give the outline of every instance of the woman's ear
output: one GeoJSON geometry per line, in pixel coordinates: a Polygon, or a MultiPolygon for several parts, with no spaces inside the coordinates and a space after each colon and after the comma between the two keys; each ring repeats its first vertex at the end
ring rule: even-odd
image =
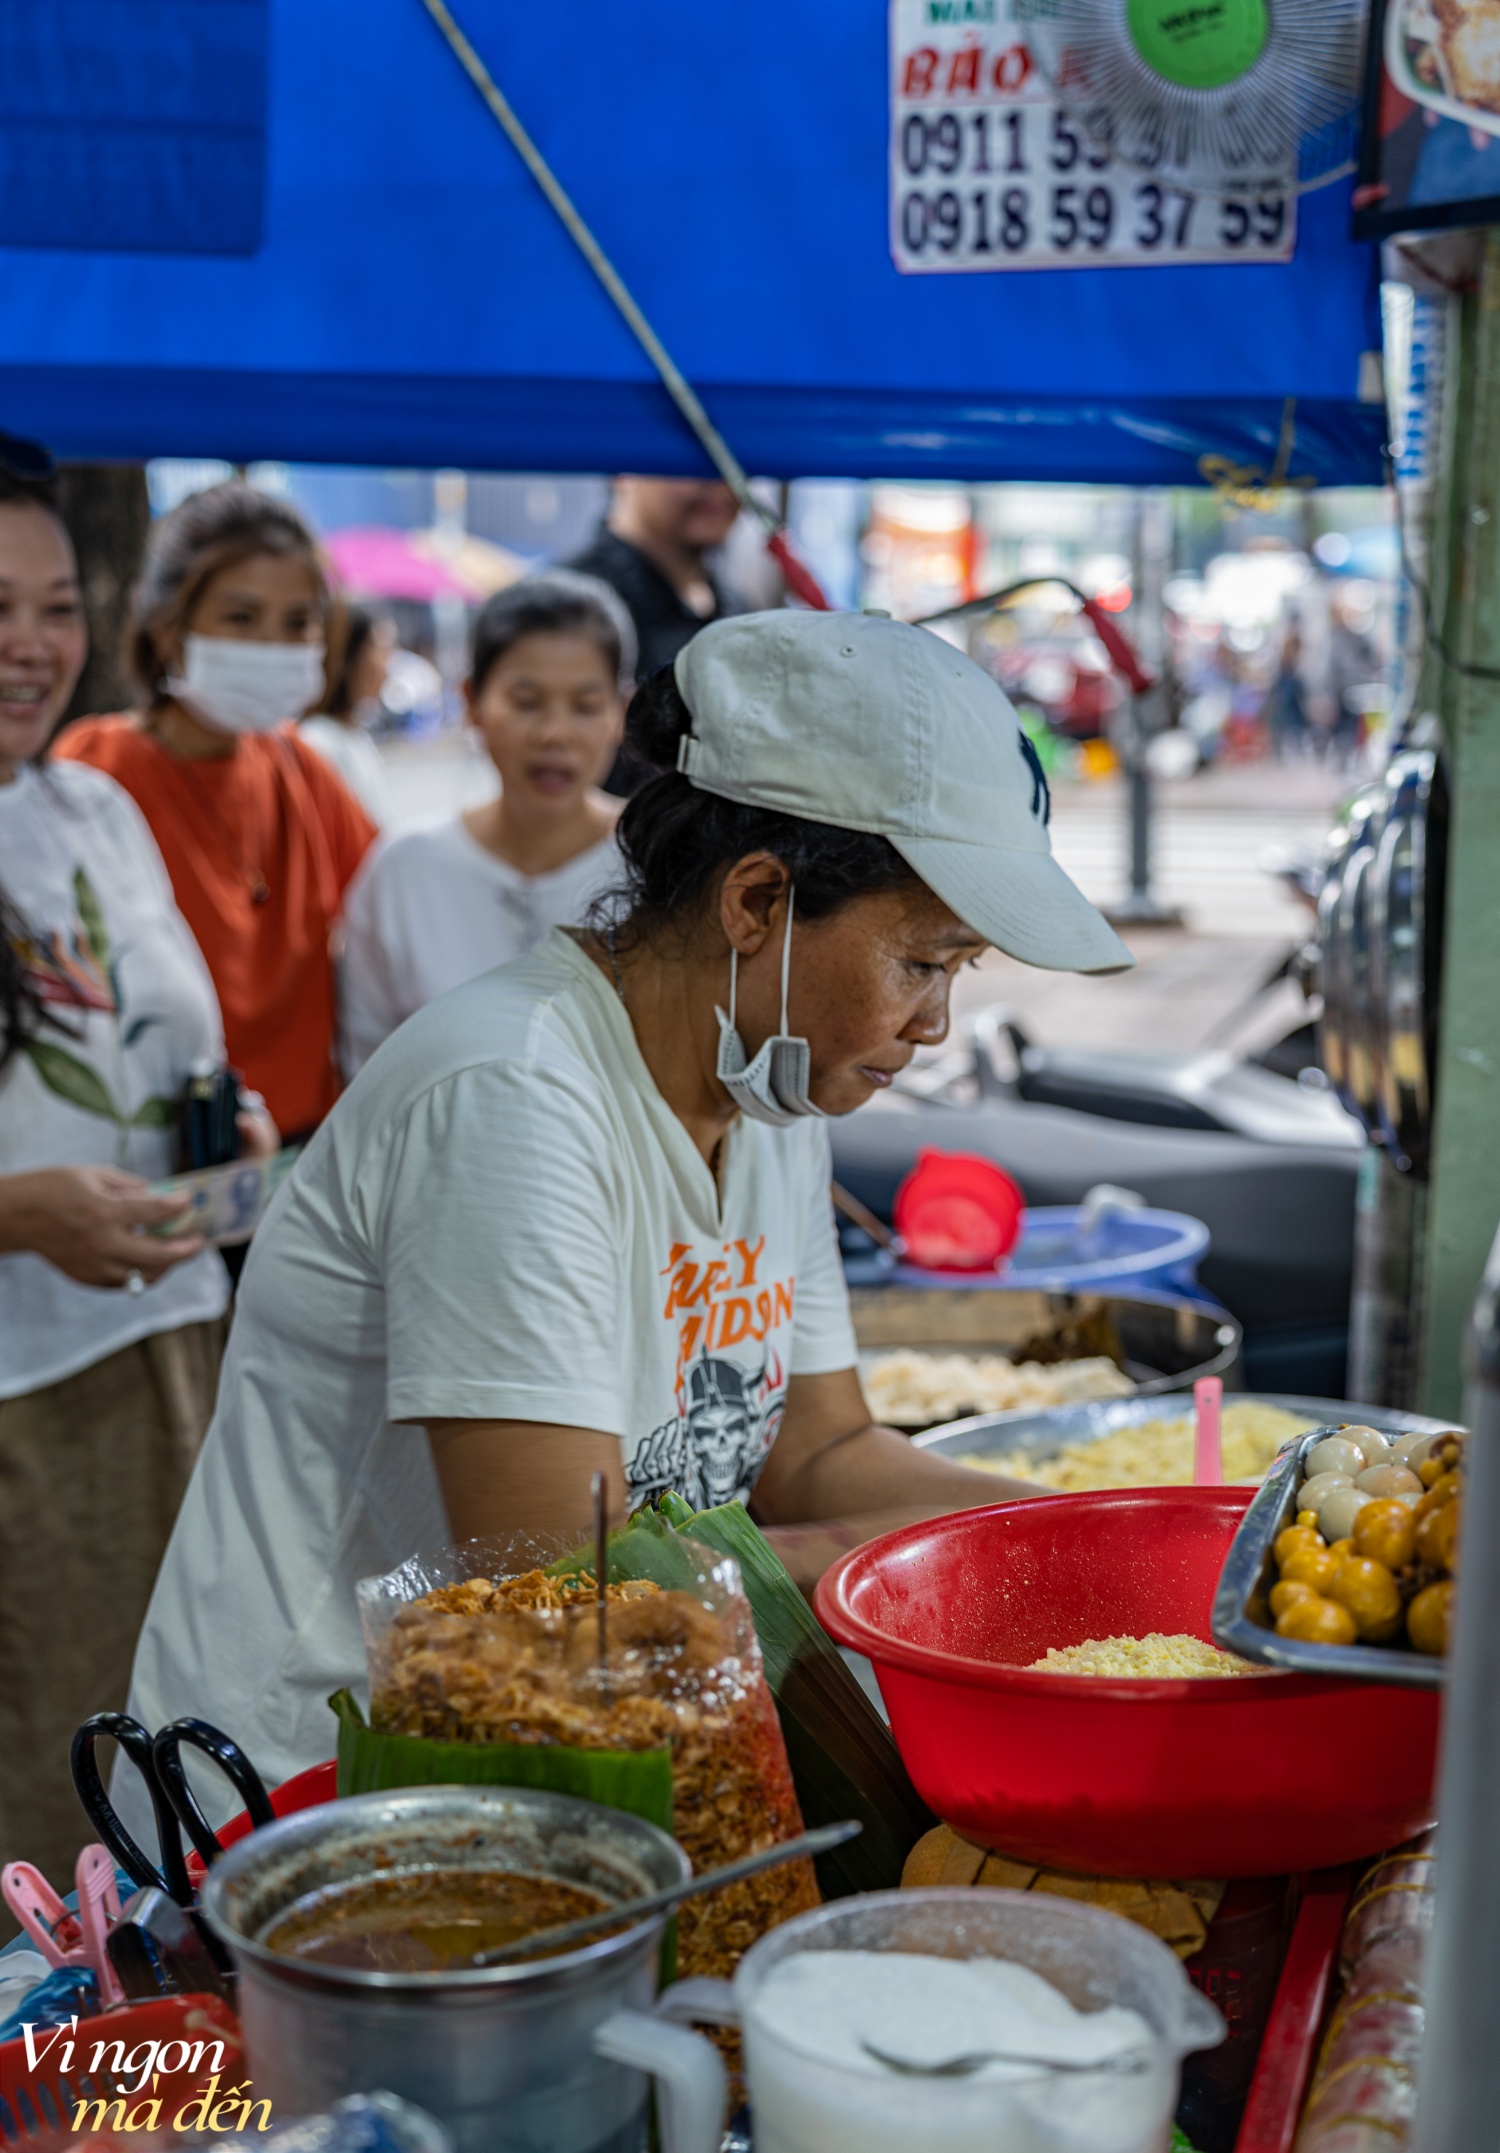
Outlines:
{"type": "Polygon", "coordinates": [[[770,852],[748,854],[728,868],[720,888],[719,917],[721,928],[732,947],[743,957],[753,956],[766,943],[774,928],[780,925],[791,879],[783,860],[770,852]]]}
{"type": "Polygon", "coordinates": [[[158,685],[182,676],[184,661],[184,629],[180,627],[165,633],[154,630],[148,631],[155,660],[155,672],[158,685]]]}

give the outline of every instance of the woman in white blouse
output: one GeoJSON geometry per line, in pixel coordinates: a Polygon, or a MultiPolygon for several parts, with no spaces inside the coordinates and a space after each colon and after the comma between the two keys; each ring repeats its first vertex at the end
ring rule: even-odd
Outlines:
{"type": "MultiPolygon", "coordinates": [[[[172,1172],[176,1107],[193,1063],[225,1060],[219,1006],[202,956],[174,901],[161,856],[133,799],[102,771],[40,759],[78,679],[88,649],[73,552],[46,483],[17,479],[0,460],[0,1862],[27,1857],[64,1889],[88,1827],[69,1784],[68,1741],[88,1713],[124,1705],[134,1641],[215,1396],[229,1286],[224,1264],[200,1239],[155,1239],[148,1230],[180,1214],[184,1200],[150,1194],[150,1183],[172,1172]]],[[[245,1123],[250,1149],[275,1149],[275,1131],[261,1116],[245,1123]]]]}
{"type": "Polygon", "coordinates": [[[555,927],[582,923],[594,901],[621,878],[613,827],[620,807],[599,790],[622,738],[625,693],[635,666],[635,632],[616,595],[600,581],[570,572],[554,571],[522,580],[491,598],[476,619],[471,674],[464,687],[469,716],[502,780],[497,798],[441,824],[388,836],[369,853],[347,894],[341,981],[341,1042],[346,1075],[352,1077],[391,1032],[435,997],[523,954],[555,927]]]}

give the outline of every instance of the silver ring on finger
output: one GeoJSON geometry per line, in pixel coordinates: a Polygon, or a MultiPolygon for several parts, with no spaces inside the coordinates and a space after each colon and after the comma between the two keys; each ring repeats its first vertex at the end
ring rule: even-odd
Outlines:
{"type": "Polygon", "coordinates": [[[146,1289],[146,1282],[140,1270],[133,1267],[128,1270],[125,1281],[125,1289],[130,1295],[135,1296],[142,1294],[146,1289]]]}

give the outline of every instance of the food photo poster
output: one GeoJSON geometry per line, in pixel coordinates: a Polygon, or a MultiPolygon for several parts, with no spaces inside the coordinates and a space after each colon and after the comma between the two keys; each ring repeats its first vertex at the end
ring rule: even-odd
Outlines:
{"type": "Polygon", "coordinates": [[[1354,196],[1354,237],[1374,240],[1395,232],[1500,223],[1500,0],[1374,0],[1371,13],[1360,168],[1354,196]]]}

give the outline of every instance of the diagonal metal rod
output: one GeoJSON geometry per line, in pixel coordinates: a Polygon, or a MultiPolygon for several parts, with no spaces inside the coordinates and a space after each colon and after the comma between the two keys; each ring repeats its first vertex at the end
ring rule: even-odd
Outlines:
{"type": "Polygon", "coordinates": [[[423,0],[424,6],[494,117],[651,361],[675,404],[719,473],[744,508],[754,513],[765,529],[774,534],[779,528],[777,516],[754,496],[746,474],[589,227],[443,0],[423,0]]]}

